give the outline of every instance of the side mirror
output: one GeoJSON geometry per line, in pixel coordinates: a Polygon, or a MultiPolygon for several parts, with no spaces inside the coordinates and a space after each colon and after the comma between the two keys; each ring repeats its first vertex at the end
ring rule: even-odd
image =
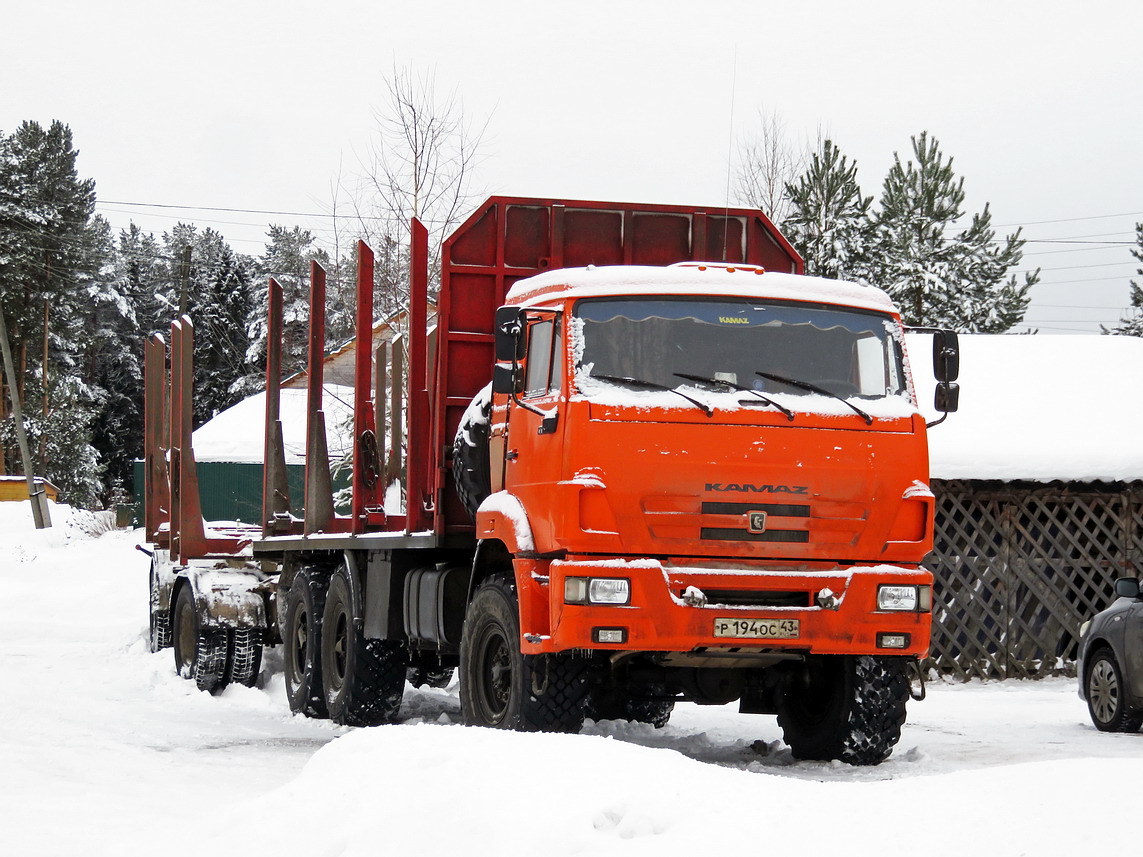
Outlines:
{"type": "Polygon", "coordinates": [[[515,395],[517,391],[517,373],[515,365],[496,364],[493,368],[492,391],[497,394],[515,395]]]}
{"type": "Polygon", "coordinates": [[[1134,599],[1140,597],[1140,587],[1138,578],[1121,578],[1116,580],[1115,585],[1115,592],[1118,597],[1122,597],[1134,599]]]}
{"type": "Polygon", "coordinates": [[[957,411],[959,406],[959,385],[955,383],[945,382],[939,382],[935,389],[935,396],[934,407],[938,412],[945,413],[949,413],[957,411]]]}
{"type": "Polygon", "coordinates": [[[524,309],[517,307],[501,307],[496,310],[494,324],[495,346],[495,359],[499,362],[513,362],[524,358],[525,344],[523,333],[525,324],[524,309]]]}
{"type": "MultiPolygon", "coordinates": [[[[934,375],[939,383],[946,384],[957,380],[959,373],[959,363],[960,359],[959,340],[956,332],[951,330],[935,330],[933,340],[933,351],[934,375]]],[[[955,407],[948,410],[956,410],[955,407]]]]}

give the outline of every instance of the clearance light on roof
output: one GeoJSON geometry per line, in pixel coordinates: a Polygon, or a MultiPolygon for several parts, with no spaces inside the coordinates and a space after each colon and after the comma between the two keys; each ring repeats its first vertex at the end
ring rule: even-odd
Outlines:
{"type": "Polygon", "coordinates": [[[731,273],[739,271],[746,272],[751,272],[757,275],[761,275],[766,273],[765,269],[761,266],[745,263],[696,262],[679,262],[668,266],[675,268],[696,268],[700,271],[705,271],[709,269],[721,269],[731,273]]]}

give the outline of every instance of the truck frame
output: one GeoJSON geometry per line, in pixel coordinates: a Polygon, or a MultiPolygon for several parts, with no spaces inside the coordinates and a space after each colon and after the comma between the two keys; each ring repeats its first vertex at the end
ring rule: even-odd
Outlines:
{"type": "MultiPolygon", "coordinates": [[[[172,325],[170,347],[157,335],[146,346],[145,528],[151,545],[150,640],[153,651],[172,646],[178,671],[206,691],[257,680],[263,646],[281,644],[291,710],[353,726],[395,721],[406,684],[444,686],[459,668],[462,711],[471,724],[528,730],[578,731],[586,717],[666,724],[676,700],[722,705],[739,699],[742,712],[776,714],[795,756],[876,765],[889,755],[904,722],[910,672],[929,645],[932,575],[920,565],[932,544],[933,497],[928,488],[927,427],[917,408],[899,312],[877,288],[802,276],[802,259],[761,211],[492,196],[442,244],[436,326],[429,324],[428,231],[413,219],[407,337],[372,349],[374,254],[358,243],[352,482],[348,515],[335,512],[322,404],[326,272],[311,265],[305,493],[298,507],[286,484],[280,408],[282,289],[269,281],[263,517],[257,526],[206,524],[201,517],[191,439],[193,322],[185,316],[172,325]]],[[[937,410],[956,410],[958,357],[955,334],[934,331],[937,410]]]]}

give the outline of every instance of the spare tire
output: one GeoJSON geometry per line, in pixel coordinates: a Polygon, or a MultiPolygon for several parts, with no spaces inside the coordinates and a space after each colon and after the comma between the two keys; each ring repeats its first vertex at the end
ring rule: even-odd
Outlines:
{"type": "Polygon", "coordinates": [[[478,392],[462,416],[453,444],[452,469],[455,487],[461,501],[474,521],[479,505],[491,494],[489,437],[492,402],[491,383],[478,392]]]}

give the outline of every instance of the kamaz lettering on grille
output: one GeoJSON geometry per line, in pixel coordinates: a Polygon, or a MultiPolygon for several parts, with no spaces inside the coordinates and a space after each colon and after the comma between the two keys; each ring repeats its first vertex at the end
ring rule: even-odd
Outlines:
{"type": "Polygon", "coordinates": [[[808,494],[808,486],[768,485],[759,485],[743,483],[706,483],[705,491],[784,494],[803,495],[808,494]]]}

